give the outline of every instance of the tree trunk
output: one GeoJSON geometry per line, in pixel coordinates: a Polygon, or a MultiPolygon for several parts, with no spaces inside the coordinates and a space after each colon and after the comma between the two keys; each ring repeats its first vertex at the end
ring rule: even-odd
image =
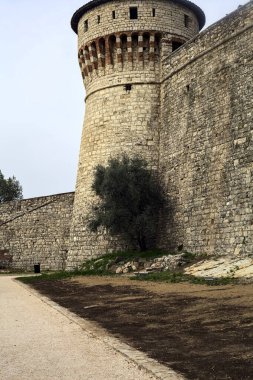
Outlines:
{"type": "Polygon", "coordinates": [[[141,251],[146,251],[147,249],[145,236],[140,233],[138,235],[137,241],[138,239],[138,243],[140,250],[141,251]]]}

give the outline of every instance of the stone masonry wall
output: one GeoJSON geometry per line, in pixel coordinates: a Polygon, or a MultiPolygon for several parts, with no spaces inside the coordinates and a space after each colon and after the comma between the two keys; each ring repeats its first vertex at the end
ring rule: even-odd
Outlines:
{"type": "Polygon", "coordinates": [[[98,7],[86,13],[79,21],[79,61],[86,91],[86,110],[81,145],[72,224],[70,236],[70,251],[68,255],[67,268],[71,269],[77,267],[88,258],[94,257],[116,249],[126,248],[124,243],[118,239],[113,239],[102,231],[97,234],[91,233],[87,227],[87,221],[92,203],[96,202],[91,186],[94,178],[95,167],[99,164],[107,164],[109,158],[127,153],[129,155],[139,155],[146,159],[153,171],[158,169],[158,160],[160,116],[160,72],[161,58],[167,45],[172,44],[171,39],[167,41],[168,34],[156,33],[166,30],[169,35],[180,35],[184,40],[196,34],[199,30],[196,17],[192,12],[171,2],[163,1],[137,1],[138,11],[138,20],[129,20],[129,7],[133,4],[129,1],[112,1],[98,7]],[[187,28],[184,24],[184,16],[185,12],[192,21],[187,28]],[[156,8],[156,16],[152,17],[152,7],[156,8]],[[116,13],[116,19],[111,20],[113,9],[116,13]],[[84,24],[88,19],[88,29],[85,33],[84,24]],[[100,15],[100,23],[97,23],[97,15],[100,15]]]}
{"type": "Polygon", "coordinates": [[[113,239],[103,231],[92,235],[86,226],[91,204],[96,201],[91,189],[96,164],[106,164],[109,158],[125,153],[131,156],[137,154],[146,159],[153,170],[158,171],[165,187],[170,206],[170,212],[163,215],[160,222],[159,247],[168,250],[182,249],[197,253],[236,255],[252,254],[253,246],[253,103],[253,5],[252,1],[198,35],[194,37],[198,30],[197,19],[191,11],[170,1],[139,1],[135,3],[115,0],[104,4],[86,13],[79,22],[79,45],[78,57],[86,91],[86,110],[80,152],[76,192],[0,204],[0,261],[10,261],[13,268],[32,269],[34,263],[40,262],[43,270],[72,269],[79,266],[88,258],[121,248],[127,248],[120,239],[113,239]],[[129,8],[138,5],[138,20],[129,20],[129,8]],[[190,16],[190,25],[184,26],[185,15],[190,16]],[[84,25],[88,18],[88,30],[84,33],[84,25]],[[175,51],[175,47],[189,39],[185,44],[175,51]],[[115,19],[111,17],[115,9],[115,19]]]}
{"type": "Polygon", "coordinates": [[[9,261],[12,268],[20,269],[33,270],[34,263],[41,263],[42,270],[58,270],[65,269],[65,262],[68,250],[68,246],[69,232],[73,206],[74,197],[74,193],[68,193],[29,199],[4,203],[0,205],[0,267],[4,260],[9,261]]]}
{"type": "Polygon", "coordinates": [[[126,92],[122,86],[103,90],[87,98],[84,128],[82,138],[74,208],[70,244],[70,253],[68,257],[68,265],[72,268],[77,266],[88,258],[125,246],[118,239],[114,240],[107,235],[90,233],[86,226],[91,204],[95,201],[94,195],[91,189],[96,165],[101,164],[106,165],[109,157],[115,157],[125,152],[130,155],[138,154],[145,158],[155,170],[157,169],[159,128],[159,91],[156,85],[134,85],[130,92],[126,92]],[[140,108],[140,98],[142,106],[140,108]]]}
{"type": "Polygon", "coordinates": [[[199,25],[196,16],[190,9],[166,0],[142,0],[130,1],[115,0],[98,6],[85,13],[85,14],[80,20],[78,26],[79,46],[84,45],[88,42],[102,36],[129,31],[137,31],[141,30],[146,31],[152,30],[180,35],[185,37],[185,41],[196,34],[199,30],[199,25]],[[138,19],[131,20],[129,17],[129,8],[135,5],[138,9],[138,19]],[[188,15],[191,20],[187,29],[184,24],[184,15],[188,15]],[[85,21],[88,20],[88,30],[85,29],[85,21]],[[115,10],[115,19],[111,14],[115,10]],[[153,9],[155,9],[155,16],[153,16],[153,9]],[[98,24],[98,16],[101,17],[98,24]]]}
{"type": "Polygon", "coordinates": [[[213,254],[252,254],[253,247],[253,122],[253,1],[246,5],[211,27],[183,46],[180,50],[163,60],[161,100],[160,171],[164,181],[168,196],[174,206],[170,215],[161,223],[160,246],[166,248],[181,248],[194,252],[213,254]]]}

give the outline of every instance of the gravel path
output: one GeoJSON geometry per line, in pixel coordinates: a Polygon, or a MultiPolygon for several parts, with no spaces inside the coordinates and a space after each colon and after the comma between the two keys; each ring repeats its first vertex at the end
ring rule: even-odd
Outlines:
{"type": "Polygon", "coordinates": [[[75,380],[79,379],[86,380],[121,380],[146,380],[155,379],[143,370],[139,370],[136,365],[99,340],[91,336],[78,325],[38,298],[31,292],[18,283],[10,276],[0,276],[0,325],[1,329],[0,342],[0,380],[45,380],[62,379],[75,380]]]}

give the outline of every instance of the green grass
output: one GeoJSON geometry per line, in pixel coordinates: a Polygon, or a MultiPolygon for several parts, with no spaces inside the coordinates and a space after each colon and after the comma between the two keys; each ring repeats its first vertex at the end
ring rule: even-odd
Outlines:
{"type": "Polygon", "coordinates": [[[81,270],[86,272],[88,274],[101,275],[99,274],[109,275],[113,274],[109,270],[110,265],[114,264],[119,265],[125,263],[139,259],[145,259],[150,260],[165,255],[166,253],[159,250],[151,250],[142,252],[136,251],[118,252],[104,255],[98,258],[92,259],[87,261],[82,265],[81,270]]]}
{"type": "Polygon", "coordinates": [[[94,259],[88,260],[84,263],[80,269],[69,272],[62,271],[51,273],[43,273],[39,276],[19,277],[18,280],[24,283],[30,283],[35,282],[39,280],[59,280],[73,277],[78,276],[90,276],[94,275],[105,276],[107,275],[112,276],[116,275],[109,270],[109,266],[117,260],[118,263],[132,261],[138,258],[142,258],[151,259],[162,256],[167,253],[157,250],[149,250],[151,251],[140,252],[136,251],[118,252],[104,255],[100,257],[94,259]]]}
{"type": "MultiPolygon", "coordinates": [[[[109,270],[110,266],[114,264],[118,266],[125,263],[139,259],[145,259],[149,260],[169,254],[165,252],[158,250],[149,250],[151,251],[140,252],[136,251],[118,252],[105,255],[85,262],[80,269],[70,272],[62,271],[51,273],[43,273],[40,275],[25,277],[19,277],[18,280],[24,283],[31,283],[42,280],[60,280],[70,278],[77,276],[119,276],[109,270]]],[[[229,277],[210,279],[188,275],[179,270],[177,271],[168,271],[135,276],[130,278],[133,280],[172,283],[187,283],[211,285],[225,285],[238,282],[233,277],[229,277]]],[[[188,252],[184,252],[183,257],[187,264],[201,260],[206,257],[204,255],[199,256],[188,252]]]]}

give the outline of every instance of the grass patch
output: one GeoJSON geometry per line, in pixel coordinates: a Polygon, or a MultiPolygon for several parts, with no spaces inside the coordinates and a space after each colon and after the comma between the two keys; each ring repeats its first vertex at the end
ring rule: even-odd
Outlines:
{"type": "Polygon", "coordinates": [[[114,264],[119,265],[126,263],[129,261],[134,261],[138,259],[142,259],[151,260],[155,258],[160,257],[166,254],[166,253],[159,250],[151,250],[142,252],[137,251],[117,252],[115,253],[107,254],[98,258],[92,259],[87,261],[82,265],[81,269],[82,273],[83,271],[87,274],[94,275],[112,275],[112,273],[109,269],[110,266],[114,264]]]}
{"type": "MultiPolygon", "coordinates": [[[[123,265],[129,261],[134,261],[140,259],[150,260],[169,254],[159,250],[150,250],[144,252],[132,251],[111,253],[103,256],[86,261],[80,269],[69,272],[63,271],[47,273],[43,273],[39,275],[19,277],[16,279],[27,284],[43,280],[63,280],[68,278],[72,278],[76,276],[119,276],[109,269],[113,265],[118,266],[123,265]]],[[[185,274],[182,270],[176,270],[174,271],[167,271],[144,274],[140,274],[134,277],[130,277],[131,280],[156,282],[175,283],[188,283],[213,286],[218,285],[225,285],[239,282],[233,276],[229,277],[215,278],[209,278],[197,277],[185,274]]],[[[204,259],[207,255],[197,255],[189,252],[185,252],[182,257],[187,264],[204,259]]]]}
{"type": "Polygon", "coordinates": [[[143,252],[135,251],[117,252],[104,255],[100,257],[88,260],[83,264],[79,270],[75,270],[70,272],[62,271],[50,273],[43,273],[38,276],[38,275],[26,277],[22,277],[16,278],[20,281],[24,283],[31,283],[35,282],[39,280],[58,280],[70,278],[77,276],[115,276],[115,274],[110,271],[109,267],[113,264],[121,265],[129,261],[137,260],[137,258],[150,260],[155,258],[160,257],[166,254],[165,252],[158,250],[149,250],[143,252]]]}

